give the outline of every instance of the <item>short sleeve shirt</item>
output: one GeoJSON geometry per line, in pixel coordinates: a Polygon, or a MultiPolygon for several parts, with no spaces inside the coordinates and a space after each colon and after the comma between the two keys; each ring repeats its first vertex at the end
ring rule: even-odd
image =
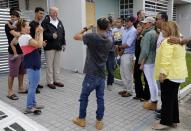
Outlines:
{"type": "Polygon", "coordinates": [[[38,50],[38,48],[36,48],[30,45],[29,44],[30,39],[32,39],[32,37],[28,34],[24,34],[26,35],[21,35],[18,40],[18,42],[22,50],[24,55],[24,59],[23,64],[25,68],[38,69],[40,69],[41,64],[41,60],[39,59],[41,59],[40,54],[38,50]]]}
{"type": "Polygon", "coordinates": [[[105,67],[107,58],[110,50],[112,49],[113,45],[111,41],[106,35],[97,33],[88,33],[83,36],[83,41],[86,46],[87,44],[87,51],[85,64],[84,69],[84,73],[87,74],[92,75],[106,79],[105,78],[105,67]]]}
{"type": "Polygon", "coordinates": [[[130,27],[124,31],[122,38],[122,45],[127,44],[129,47],[124,50],[124,53],[129,54],[134,54],[135,52],[135,44],[137,36],[137,31],[134,27],[133,25],[132,27],[130,27]]]}

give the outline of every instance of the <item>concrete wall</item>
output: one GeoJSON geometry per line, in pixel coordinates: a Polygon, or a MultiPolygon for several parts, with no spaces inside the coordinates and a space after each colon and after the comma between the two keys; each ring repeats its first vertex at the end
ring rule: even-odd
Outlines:
{"type": "Polygon", "coordinates": [[[191,14],[190,16],[191,10],[191,4],[186,4],[182,5],[177,5],[177,22],[181,31],[182,34],[186,37],[190,37],[191,35],[191,14]]]}
{"type": "Polygon", "coordinates": [[[85,0],[55,0],[53,4],[57,7],[59,8],[59,17],[60,19],[63,23],[65,28],[66,36],[66,48],[65,52],[63,52],[61,60],[61,67],[65,69],[72,70],[77,70],[82,73],[85,60],[86,52],[86,48],[83,44],[83,43],[79,41],[75,41],[73,38],[74,34],[78,32],[86,25],[85,6],[85,0]]]}
{"type": "Polygon", "coordinates": [[[108,16],[108,14],[112,14],[112,16],[118,17],[119,15],[119,0],[95,0],[96,6],[96,19],[97,19],[102,16],[108,16]]]}

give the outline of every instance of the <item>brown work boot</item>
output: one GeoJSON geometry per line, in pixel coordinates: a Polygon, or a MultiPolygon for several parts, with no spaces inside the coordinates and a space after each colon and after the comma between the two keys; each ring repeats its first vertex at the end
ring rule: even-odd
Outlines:
{"type": "Polygon", "coordinates": [[[128,92],[124,90],[117,93],[119,94],[120,95],[127,93],[128,92]]]}
{"type": "Polygon", "coordinates": [[[72,120],[74,124],[75,124],[81,127],[85,127],[86,125],[86,120],[85,119],[81,119],[78,117],[72,120]]]}
{"type": "Polygon", "coordinates": [[[144,107],[145,109],[152,110],[156,110],[157,108],[157,102],[153,102],[149,101],[148,102],[144,102],[143,108],[144,107]]]}
{"type": "Polygon", "coordinates": [[[96,120],[96,129],[98,130],[102,130],[104,125],[102,121],[100,121],[96,120]]]}

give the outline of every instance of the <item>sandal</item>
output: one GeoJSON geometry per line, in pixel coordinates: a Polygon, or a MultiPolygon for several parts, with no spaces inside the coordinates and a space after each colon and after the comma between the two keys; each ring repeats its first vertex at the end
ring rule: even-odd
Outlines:
{"type": "Polygon", "coordinates": [[[9,99],[14,100],[18,100],[19,98],[14,94],[10,95],[12,96],[7,96],[9,99]]]}
{"type": "Polygon", "coordinates": [[[33,113],[35,115],[40,115],[41,114],[41,110],[34,108],[31,109],[27,108],[24,112],[24,114],[29,114],[33,113]]]}

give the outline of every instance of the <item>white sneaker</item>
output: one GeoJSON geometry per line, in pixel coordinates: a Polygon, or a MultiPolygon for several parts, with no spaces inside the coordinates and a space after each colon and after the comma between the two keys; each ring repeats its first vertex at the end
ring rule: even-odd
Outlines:
{"type": "Polygon", "coordinates": [[[107,85],[107,90],[112,91],[112,85],[107,85]]]}

